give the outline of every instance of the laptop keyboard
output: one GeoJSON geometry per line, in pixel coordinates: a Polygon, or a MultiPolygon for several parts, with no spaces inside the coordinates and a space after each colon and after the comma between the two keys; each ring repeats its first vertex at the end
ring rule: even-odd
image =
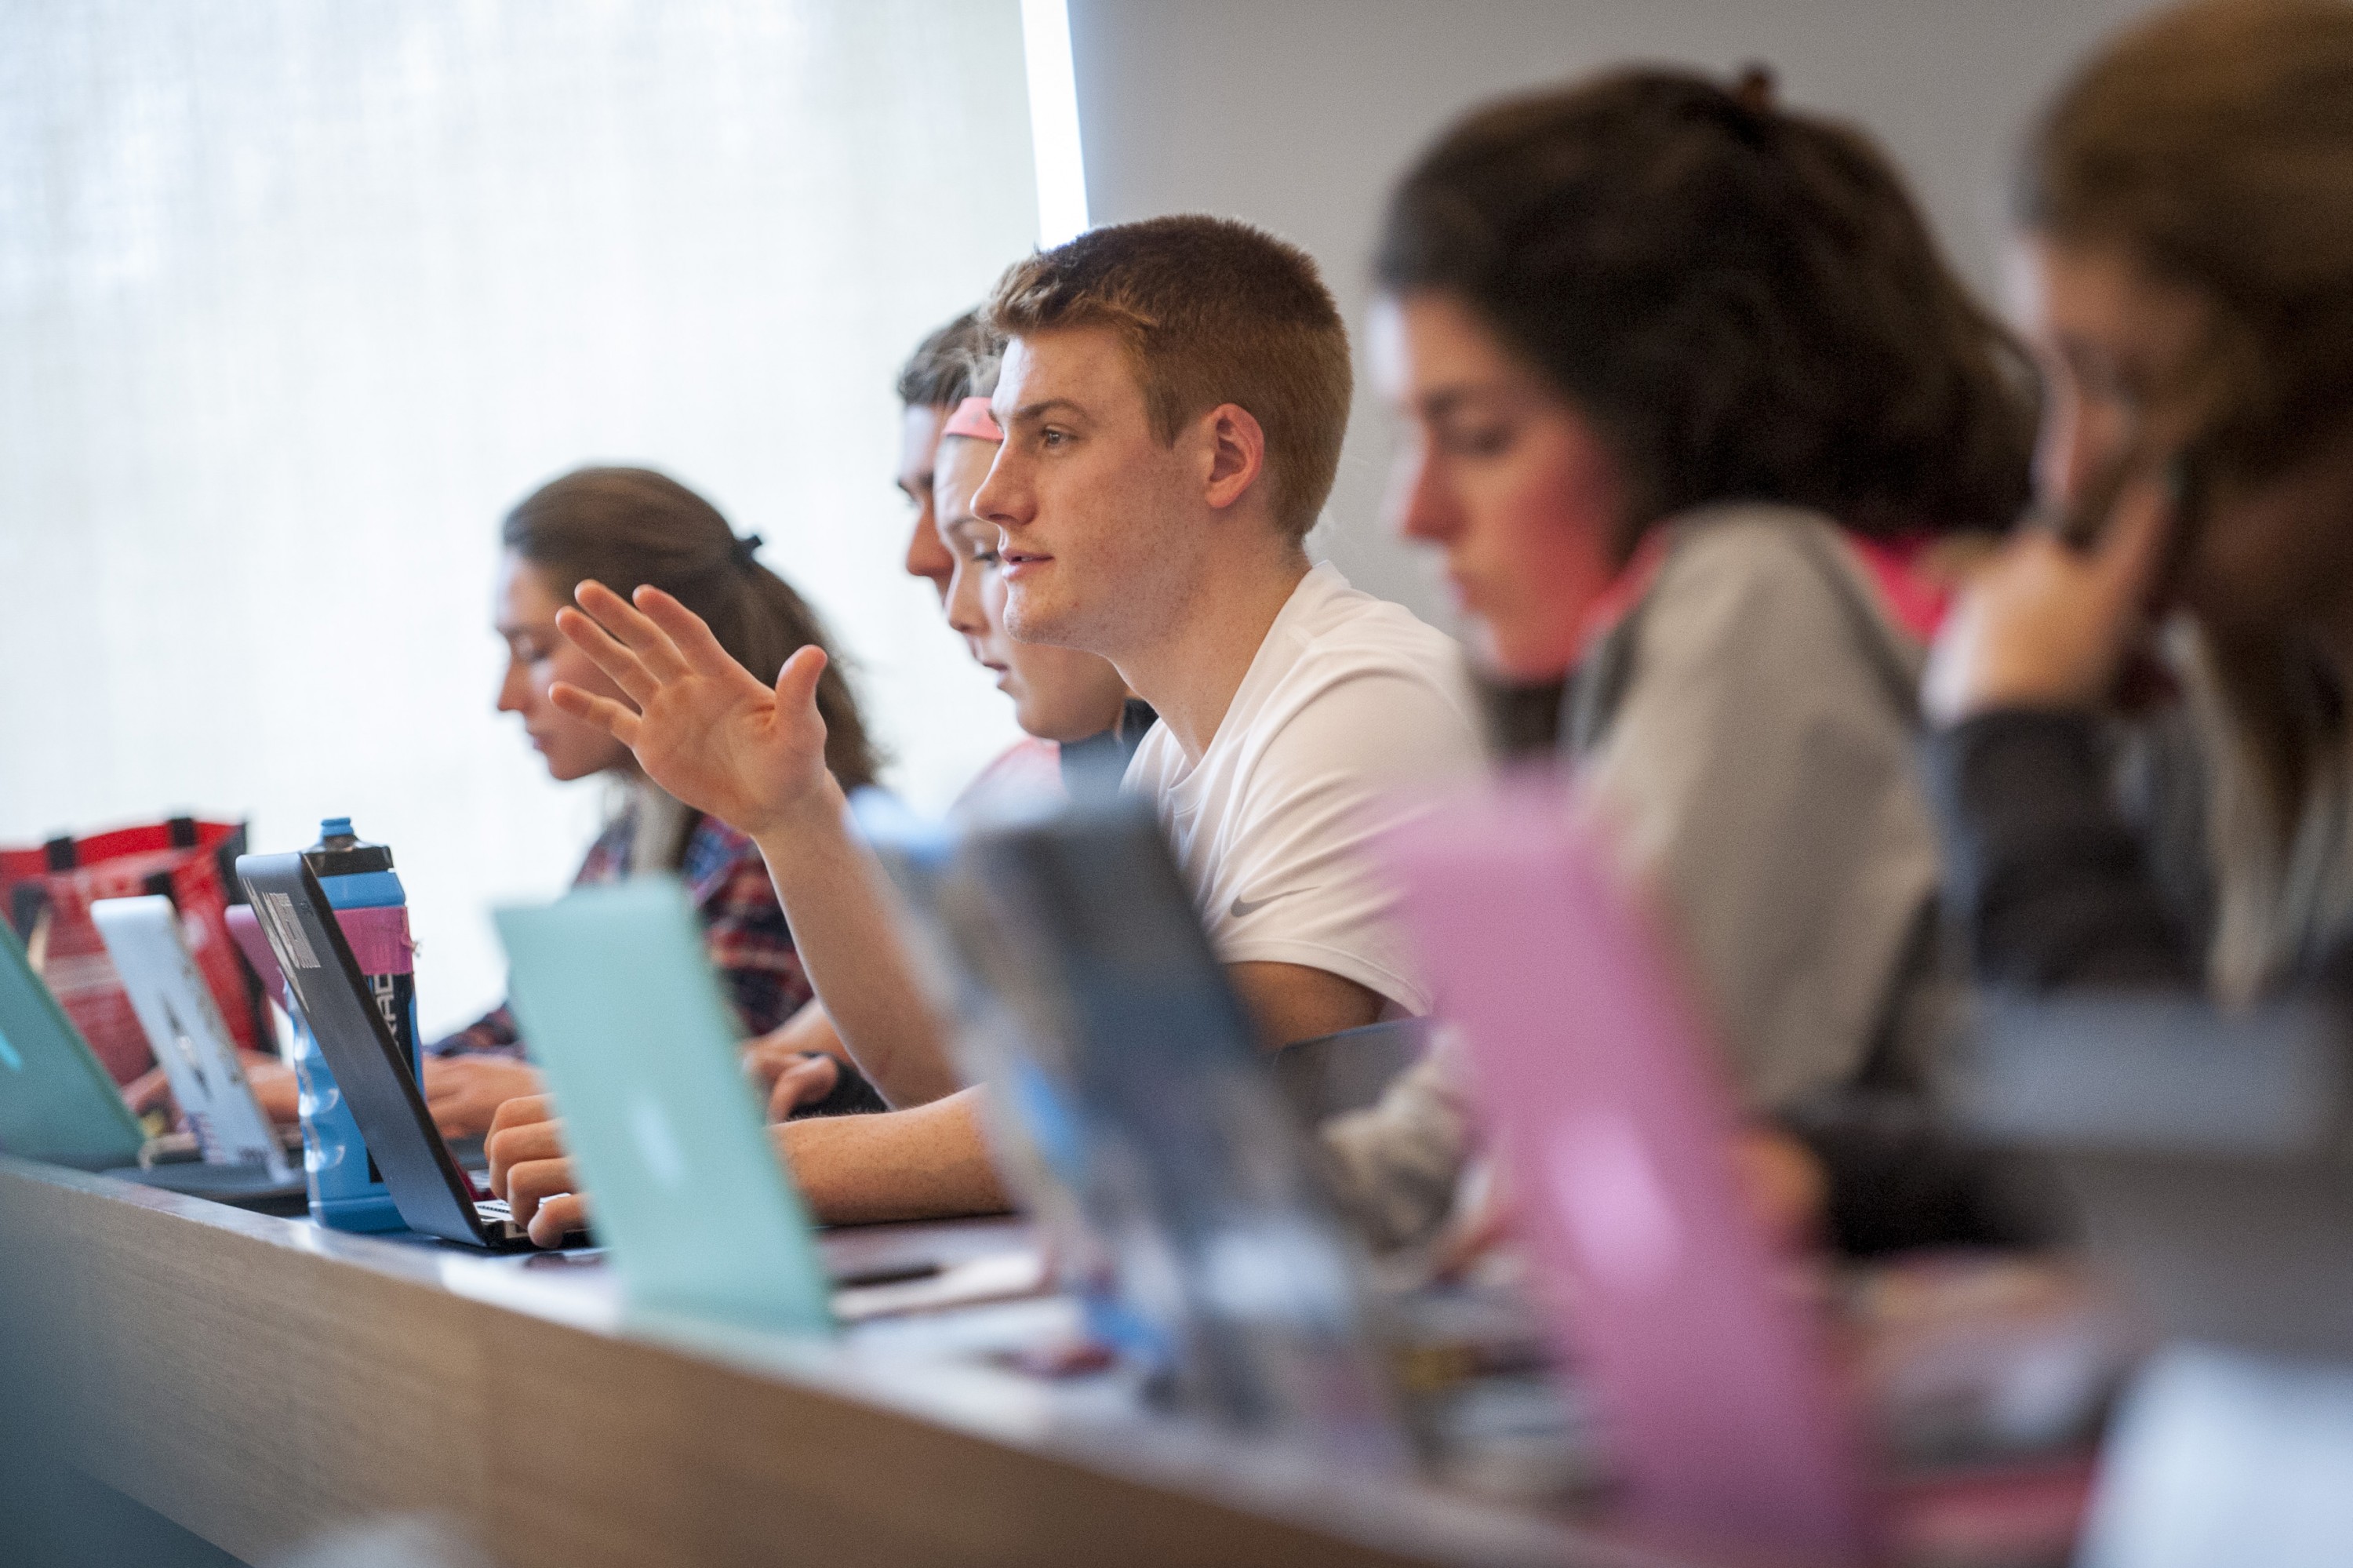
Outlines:
{"type": "Polygon", "coordinates": [[[527,1228],[516,1223],[507,1201],[492,1198],[476,1200],[475,1210],[490,1235],[495,1240],[504,1243],[519,1242],[527,1238],[527,1228]]]}
{"type": "MultiPolygon", "coordinates": [[[[476,1211],[492,1237],[503,1242],[524,1242],[530,1237],[527,1227],[514,1221],[508,1202],[490,1197],[475,1201],[476,1211]]],[[[586,1229],[566,1232],[558,1244],[566,1248],[592,1245],[592,1239],[586,1229]]]]}

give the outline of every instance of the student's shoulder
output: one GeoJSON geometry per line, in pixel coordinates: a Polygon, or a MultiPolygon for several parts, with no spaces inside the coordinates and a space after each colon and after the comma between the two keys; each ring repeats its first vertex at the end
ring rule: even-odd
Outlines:
{"type": "Polygon", "coordinates": [[[1462,651],[1452,639],[1400,606],[1339,583],[1300,622],[1290,666],[1254,712],[1246,750],[1256,758],[1250,773],[1271,787],[1300,768],[1326,772],[1335,768],[1383,776],[1438,776],[1475,768],[1483,757],[1478,705],[1462,651]]]}
{"type": "Polygon", "coordinates": [[[1639,690],[1651,701],[1682,708],[1732,702],[1773,709],[1846,704],[1858,691],[1878,692],[1886,701],[1869,709],[1909,722],[1922,650],[1888,618],[1868,571],[1838,525],[1822,514],[1789,507],[1752,504],[1712,508],[1675,520],[1668,554],[1635,613],[1605,637],[1586,660],[1571,705],[1573,729],[1589,735],[1639,690]]]}
{"type": "Polygon", "coordinates": [[[760,852],[752,838],[717,817],[700,813],[688,838],[688,857],[715,863],[723,861],[730,862],[756,857],[760,852]]]}
{"type": "Polygon", "coordinates": [[[1298,650],[1293,665],[1298,679],[1317,685],[1356,675],[1392,675],[1435,686],[1450,696],[1470,701],[1467,667],[1461,647],[1450,635],[1417,617],[1408,607],[1352,587],[1335,569],[1320,567],[1308,586],[1315,594],[1295,630],[1298,650]]]}
{"type": "Polygon", "coordinates": [[[1890,617],[1869,570],[1842,530],[1824,514],[1791,507],[1753,503],[1710,508],[1675,520],[1667,553],[1635,616],[1619,629],[1620,637],[1639,637],[1645,660],[1713,647],[1725,652],[1795,644],[1866,652],[1870,661],[1909,667],[1921,652],[1890,617]]]}
{"type": "Polygon", "coordinates": [[[1811,597],[1834,591],[1834,575],[1849,572],[1841,532],[1831,517],[1810,509],[1756,503],[1722,504],[1698,510],[1671,521],[1671,546],[1647,597],[1653,602],[1709,589],[1746,588],[1758,595],[1794,589],[1811,597]]]}
{"type": "Polygon", "coordinates": [[[1026,736],[1013,743],[981,769],[959,793],[950,810],[954,814],[1025,799],[1059,798],[1065,793],[1060,769],[1060,749],[1054,742],[1026,736]]]}

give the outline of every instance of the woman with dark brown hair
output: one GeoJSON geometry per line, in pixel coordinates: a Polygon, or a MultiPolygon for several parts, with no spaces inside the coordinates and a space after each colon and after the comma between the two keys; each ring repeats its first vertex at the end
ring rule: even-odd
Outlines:
{"type": "Polygon", "coordinates": [[[2014,196],[2031,334],[2050,389],[2037,473],[2052,527],[2024,535],[1973,588],[1936,650],[1928,689],[1931,710],[1949,726],[1934,744],[1934,774],[1952,836],[1956,903],[1980,974],[2011,987],[2168,983],[2240,1001],[2294,984],[2353,977],[2353,9],[2331,0],[2229,0],[2174,9],[2122,34],[2077,72],[2032,132],[2014,196]]]}
{"type": "MultiPolygon", "coordinates": [[[[559,681],[605,691],[607,678],[555,629],[554,615],[584,580],[659,586],[702,615],[725,650],[748,668],[773,673],[802,646],[829,647],[816,616],[794,588],[756,559],[757,537],[740,538],[712,503],[666,475],[638,468],[584,468],[551,482],[516,505],[501,524],[502,556],[495,595],[496,629],[510,651],[497,707],[518,715],[551,776],[561,781],[602,775],[619,783],[624,802],[587,853],[575,885],[659,870],[681,876],[703,926],[708,951],[748,1034],[761,1035],[785,1022],[811,995],[774,887],[756,846],[723,823],[686,808],[642,777],[627,747],[551,704],[547,691],[559,681]]],[[[486,1132],[500,1103],[543,1090],[511,1013],[505,1006],[432,1046],[425,1069],[426,1096],[445,1134],[460,1137],[486,1132]]],[[[830,658],[816,698],[828,729],[828,764],[846,789],[872,782],[875,760],[840,665],[830,658]]],[[[821,1109],[881,1104],[852,1073],[821,1109]]]]}
{"type": "MultiPolygon", "coordinates": [[[[2034,407],[2024,357],[1956,279],[1885,157],[1854,129],[1776,106],[1761,71],[1733,87],[1673,70],[1630,70],[1480,110],[1448,132],[1408,173],[1392,200],[1377,262],[1375,363],[1404,429],[1392,503],[1406,535],[1436,546],[1489,672],[1523,683],[1570,675],[1560,744],[1675,930],[1729,1055],[1727,1074],[1760,1126],[1801,1131],[1814,1148],[1763,1132],[1751,1148],[1759,1183],[1799,1209],[1827,1163],[1836,1238],[1858,1251],[1923,1239],[1992,1239],[2007,1223],[1905,1130],[1945,1030],[1950,983],[1936,936],[1940,863],[1915,758],[1918,667],[1942,600],[1927,562],[1953,535],[2004,529],[2025,503],[2034,407]],[[1861,1091],[1884,1091],[1901,1126],[1858,1142],[1851,1109],[1861,1091]]],[[[1445,1086],[1440,1056],[1368,1117],[1332,1130],[1334,1161],[1392,1236],[1411,1234],[1447,1201],[1465,1131],[1445,1086]]]]}

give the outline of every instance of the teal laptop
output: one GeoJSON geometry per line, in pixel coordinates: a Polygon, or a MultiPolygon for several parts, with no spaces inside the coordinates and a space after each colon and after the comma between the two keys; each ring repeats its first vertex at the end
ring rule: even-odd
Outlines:
{"type": "Polygon", "coordinates": [[[0,920],[0,1152],[90,1170],[103,1170],[135,1165],[144,1141],[144,1131],[125,1105],[115,1084],[30,964],[24,948],[5,920],[0,920]]]}
{"type": "Polygon", "coordinates": [[[736,1023],[706,959],[701,928],[682,886],[672,877],[646,877],[578,891],[548,906],[499,909],[494,919],[512,965],[511,998],[535,1063],[545,1071],[590,1202],[593,1229],[607,1245],[632,1306],[789,1331],[823,1331],[832,1327],[828,1282],[807,1214],[769,1140],[762,1108],[740,1065],[736,1023]]]}

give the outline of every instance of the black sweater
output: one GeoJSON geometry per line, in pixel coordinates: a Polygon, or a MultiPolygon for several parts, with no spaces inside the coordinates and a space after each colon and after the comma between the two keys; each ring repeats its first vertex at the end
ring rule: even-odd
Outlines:
{"type": "Polygon", "coordinates": [[[2158,730],[2122,745],[2099,718],[2082,713],[2009,710],[1987,713],[1929,736],[1923,747],[1927,785],[1945,838],[1947,910],[1979,984],[2027,992],[2073,987],[2201,989],[2211,906],[2202,877],[2201,808],[2190,752],[2175,732],[2158,730]],[[2137,815],[2160,821],[2131,821],[2118,779],[2137,772],[2137,815]]]}

